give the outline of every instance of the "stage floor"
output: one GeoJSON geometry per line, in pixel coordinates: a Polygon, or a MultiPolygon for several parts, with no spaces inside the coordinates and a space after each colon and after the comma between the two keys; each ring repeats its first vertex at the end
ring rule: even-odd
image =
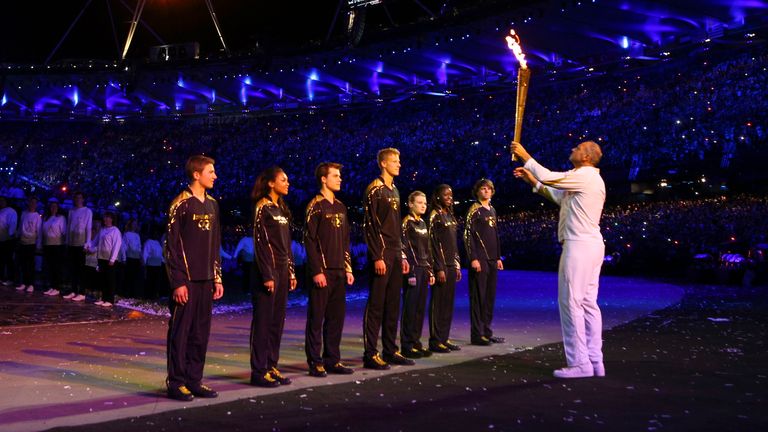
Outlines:
{"type": "MultiPolygon", "coordinates": [[[[287,391],[369,379],[400,372],[440,367],[489,356],[514,352],[561,340],[556,300],[556,273],[504,271],[500,274],[494,325],[495,334],[506,337],[507,343],[483,347],[469,345],[469,319],[466,274],[458,286],[452,340],[462,345],[462,351],[446,354],[437,354],[410,367],[394,367],[388,371],[370,371],[361,368],[362,341],[361,322],[365,301],[361,296],[350,296],[342,348],[343,361],[357,369],[354,375],[319,378],[307,376],[303,345],[306,308],[300,306],[289,308],[281,351],[281,370],[295,381],[292,385],[269,389],[248,386],[250,312],[214,315],[206,368],[206,382],[221,392],[218,399],[184,403],[168,400],[164,393],[166,318],[131,312],[120,308],[110,312],[90,304],[76,304],[57,299],[44,298],[41,294],[20,294],[7,287],[0,290],[0,382],[4,391],[0,393],[0,431],[40,430],[58,426],[87,424],[162,412],[187,407],[191,408],[246,398],[255,398],[287,391]]],[[[606,329],[675,303],[683,296],[683,289],[675,285],[635,278],[605,276],[601,279],[600,300],[606,329]]]]}

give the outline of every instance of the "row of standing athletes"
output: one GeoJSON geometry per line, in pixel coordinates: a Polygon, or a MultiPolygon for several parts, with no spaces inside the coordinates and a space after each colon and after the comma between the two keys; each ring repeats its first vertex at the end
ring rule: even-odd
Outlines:
{"type": "MultiPolygon", "coordinates": [[[[461,279],[457,242],[457,223],[453,213],[453,194],[449,185],[438,186],[432,195],[428,229],[426,220],[427,196],[418,190],[408,196],[409,214],[401,220],[400,197],[394,182],[400,171],[399,151],[388,147],[376,155],[381,174],[367,187],[364,200],[364,232],[372,269],[368,299],[363,318],[364,353],[363,367],[378,370],[389,369],[390,365],[414,365],[413,359],[461,349],[449,339],[456,283],[461,279]],[[429,286],[429,342],[426,348],[421,342],[429,286]],[[400,350],[395,341],[400,317],[400,350]],[[382,353],[378,349],[379,334],[382,340],[382,353]]],[[[192,156],[185,167],[191,185],[175,199],[170,208],[165,257],[172,290],[168,336],[168,396],[186,402],[196,397],[216,397],[218,393],[201,382],[211,323],[212,301],[222,297],[219,212],[218,204],[207,192],[216,180],[213,158],[192,156]]],[[[340,347],[345,316],[345,287],[353,283],[346,207],[334,195],[341,189],[341,164],[321,163],[314,172],[321,191],[307,206],[304,239],[311,283],[304,346],[311,376],[324,377],[329,373],[352,374],[354,370],[341,362],[340,347]]],[[[283,199],[289,190],[288,175],[279,167],[271,167],[260,174],[253,188],[255,276],[250,344],[251,385],[271,388],[292,383],[278,368],[280,346],[286,314],[287,293],[296,287],[290,236],[291,214],[283,199]]],[[[471,344],[484,345],[505,341],[492,333],[491,327],[498,270],[503,268],[500,258],[495,209],[489,204],[494,191],[491,180],[480,179],[473,190],[477,201],[468,212],[464,239],[471,267],[470,281],[471,344]]]]}

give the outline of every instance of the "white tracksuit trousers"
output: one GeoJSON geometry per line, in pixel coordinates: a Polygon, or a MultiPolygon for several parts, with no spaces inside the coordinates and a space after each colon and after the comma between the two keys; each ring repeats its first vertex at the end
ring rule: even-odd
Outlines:
{"type": "Polygon", "coordinates": [[[590,241],[564,241],[559,265],[558,282],[558,300],[567,366],[576,366],[603,361],[602,346],[602,317],[597,302],[600,272],[604,257],[605,247],[602,242],[590,241]]]}

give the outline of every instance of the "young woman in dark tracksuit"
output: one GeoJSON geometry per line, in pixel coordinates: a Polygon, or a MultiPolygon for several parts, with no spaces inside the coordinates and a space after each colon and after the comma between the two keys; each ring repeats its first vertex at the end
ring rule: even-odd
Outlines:
{"type": "Polygon", "coordinates": [[[251,383],[258,386],[271,387],[290,384],[291,380],[280,373],[277,367],[286,311],[287,292],[296,289],[290,230],[291,214],[283,199],[288,192],[289,186],[288,177],[280,167],[271,167],[262,172],[258,177],[254,186],[252,197],[254,204],[254,220],[253,225],[254,249],[257,275],[252,294],[253,314],[251,329],[251,383]]]}
{"type": "Polygon", "coordinates": [[[429,307],[430,340],[429,345],[431,351],[441,353],[447,353],[461,348],[449,340],[450,329],[452,322],[456,284],[461,280],[461,275],[457,242],[457,232],[458,224],[453,212],[453,195],[451,187],[445,183],[437,187],[433,193],[430,205],[431,209],[429,219],[429,233],[436,283],[432,286],[429,307]]]}

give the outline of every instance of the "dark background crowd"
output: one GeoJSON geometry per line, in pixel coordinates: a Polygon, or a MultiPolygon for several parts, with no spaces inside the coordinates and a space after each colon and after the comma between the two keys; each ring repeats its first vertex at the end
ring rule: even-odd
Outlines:
{"type": "MultiPolygon", "coordinates": [[[[248,235],[250,214],[249,193],[256,175],[269,165],[280,165],[288,174],[292,189],[286,198],[294,214],[295,239],[299,240],[304,207],[317,190],[312,172],[321,160],[343,163],[341,199],[348,205],[353,223],[353,244],[360,244],[361,199],[367,184],[378,174],[375,153],[386,146],[400,148],[403,168],[396,182],[403,198],[416,188],[429,194],[440,183],[453,186],[459,220],[471,201],[470,190],[474,182],[483,176],[494,180],[497,194],[493,201],[501,217],[500,229],[507,268],[553,269],[559,249],[555,239],[556,211],[513,178],[508,148],[514,126],[515,91],[491,93],[474,88],[442,97],[416,98],[398,103],[260,115],[223,115],[161,119],[129,119],[122,122],[48,121],[0,122],[0,192],[20,212],[26,195],[37,195],[43,202],[54,195],[66,205],[73,191],[83,191],[96,215],[107,209],[117,210],[123,223],[136,218],[144,238],[164,225],[168,203],[186,184],[182,168],[188,155],[202,153],[215,157],[218,179],[212,194],[222,203],[225,251],[232,253],[241,237],[248,235]]],[[[563,82],[550,82],[535,76],[529,95],[522,140],[537,160],[554,169],[567,169],[569,149],[587,138],[600,143],[605,154],[600,167],[608,188],[608,200],[602,224],[607,246],[607,271],[649,275],[682,275],[696,268],[695,276],[727,269],[722,281],[751,283],[762,278],[767,227],[764,162],[766,158],[766,89],[768,54],[744,51],[727,55],[700,53],[647,68],[563,82]]],[[[237,255],[225,267],[235,274],[237,255]]]]}

